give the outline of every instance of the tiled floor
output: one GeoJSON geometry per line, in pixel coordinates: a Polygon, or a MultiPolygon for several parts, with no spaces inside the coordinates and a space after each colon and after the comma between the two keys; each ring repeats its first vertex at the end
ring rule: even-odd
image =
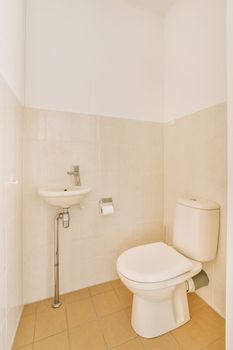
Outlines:
{"type": "Polygon", "coordinates": [[[145,339],[138,336],[130,326],[130,315],[132,296],[119,280],[106,283],[63,295],[62,298],[63,304],[61,308],[56,310],[51,308],[51,300],[46,300],[25,306],[20,324],[17,333],[13,349],[28,350],[106,350],[110,349],[121,350],[215,350],[224,350],[224,320],[195,294],[188,295],[192,320],[183,326],[162,336],[152,339],[145,339]]]}

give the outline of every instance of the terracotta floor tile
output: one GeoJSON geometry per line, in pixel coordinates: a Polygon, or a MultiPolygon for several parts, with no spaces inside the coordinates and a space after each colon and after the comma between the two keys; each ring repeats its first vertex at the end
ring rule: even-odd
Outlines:
{"type": "Polygon", "coordinates": [[[85,288],[72,292],[68,293],[63,295],[64,298],[66,303],[71,303],[85,299],[89,297],[90,297],[90,295],[89,288],[85,288]]]}
{"type": "Polygon", "coordinates": [[[225,340],[226,339],[222,338],[213,343],[208,346],[204,349],[202,350],[225,350],[225,340]]]}
{"type": "Polygon", "coordinates": [[[92,303],[91,299],[85,299],[83,300],[69,304],[66,305],[68,323],[68,327],[71,328],[78,326],[84,323],[92,321],[96,319],[96,313],[92,303]]]}
{"type": "Polygon", "coordinates": [[[120,310],[122,309],[122,307],[116,294],[115,293],[113,290],[108,292],[100,294],[97,295],[92,298],[93,302],[96,312],[99,317],[103,317],[104,316],[120,310]]]}
{"type": "Polygon", "coordinates": [[[126,343],[121,345],[118,347],[114,348],[114,350],[144,350],[144,348],[141,341],[139,341],[141,340],[137,338],[135,339],[134,339],[126,343]]]}
{"type": "Polygon", "coordinates": [[[192,318],[201,328],[209,337],[210,341],[212,342],[218,339],[219,338],[224,336],[225,332],[225,322],[223,318],[218,314],[210,307],[206,305],[201,308],[197,310],[193,313],[192,318]]]}
{"type": "Polygon", "coordinates": [[[128,319],[131,321],[131,319],[132,307],[131,306],[124,309],[124,310],[128,319]]]}
{"type": "Polygon", "coordinates": [[[201,307],[207,304],[205,304],[205,303],[197,294],[193,293],[189,293],[188,296],[188,300],[190,313],[191,315],[197,310],[201,307]]]}
{"type": "Polygon", "coordinates": [[[171,332],[181,347],[186,350],[199,350],[207,346],[210,342],[211,341],[209,337],[195,321],[191,320],[184,325],[176,329],[171,332]]]}
{"type": "Polygon", "coordinates": [[[111,283],[114,289],[120,288],[121,287],[125,287],[123,283],[122,283],[120,279],[117,279],[111,282],[111,283]]]}
{"type": "Polygon", "coordinates": [[[131,326],[131,313],[132,295],[119,279],[114,281],[105,283],[66,294],[61,296],[62,304],[61,308],[55,310],[51,306],[53,298],[46,299],[32,304],[25,305],[20,323],[17,332],[13,348],[15,350],[105,350],[109,349],[122,350],[225,350],[224,338],[225,330],[225,321],[195,293],[188,294],[189,305],[191,316],[191,321],[167,334],[151,339],[139,338],[131,326]]]}
{"type": "Polygon", "coordinates": [[[39,304],[39,302],[35,302],[33,303],[24,305],[22,316],[24,317],[25,316],[30,315],[36,312],[37,310],[37,308],[39,304]]]}
{"type": "Polygon", "coordinates": [[[35,343],[34,342],[33,350],[69,350],[69,344],[67,332],[63,332],[63,333],[58,334],[47,338],[35,343]]]}
{"type": "Polygon", "coordinates": [[[136,337],[137,336],[133,329],[132,328],[129,320],[124,312],[125,311],[121,311],[105,317],[101,319],[100,320],[99,322],[104,335],[105,340],[109,348],[119,345],[120,345],[136,337]]]}
{"type": "Polygon", "coordinates": [[[71,350],[105,350],[107,349],[103,336],[100,331],[98,324],[95,320],[94,322],[88,323],[82,326],[69,330],[69,336],[70,340],[71,350]]]}
{"type": "Polygon", "coordinates": [[[174,337],[169,333],[168,333],[158,337],[149,339],[143,338],[141,338],[141,340],[146,350],[180,350],[181,348],[178,344],[174,337]]]}
{"type": "Polygon", "coordinates": [[[19,350],[33,350],[33,344],[32,344],[22,347],[21,346],[19,350]]]}
{"type": "Polygon", "coordinates": [[[25,316],[21,318],[17,331],[14,343],[13,349],[16,349],[32,343],[33,342],[35,327],[35,321],[36,315],[34,314],[26,316],[25,316]]]}
{"type": "Polygon", "coordinates": [[[127,307],[132,305],[133,295],[129,290],[123,287],[122,287],[115,289],[115,292],[117,295],[120,301],[120,303],[123,307],[127,307]]]}
{"type": "Polygon", "coordinates": [[[47,311],[37,313],[36,325],[35,330],[35,341],[57,334],[66,330],[67,326],[65,309],[60,308],[58,309],[52,309],[52,308],[47,311]]]}
{"type": "Polygon", "coordinates": [[[102,293],[109,291],[111,291],[113,288],[111,282],[108,282],[100,284],[90,287],[89,288],[90,292],[91,296],[92,296],[102,293]]]}

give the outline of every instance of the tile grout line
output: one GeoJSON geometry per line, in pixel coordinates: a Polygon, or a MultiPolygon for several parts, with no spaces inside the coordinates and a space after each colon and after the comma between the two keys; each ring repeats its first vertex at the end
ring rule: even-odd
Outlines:
{"type": "MultiPolygon", "coordinates": [[[[108,314],[103,316],[98,315],[93,302],[93,297],[97,296],[96,295],[105,294],[105,293],[114,291],[115,293],[113,294],[117,295],[118,300],[119,299],[117,294],[115,291],[115,289],[111,289],[111,290],[99,293],[93,296],[91,295],[80,300],[70,303],[66,303],[64,297],[64,306],[65,310],[66,318],[67,329],[62,331],[37,340],[36,342],[34,337],[33,339],[33,343],[32,345],[41,341],[62,333],[66,331],[67,331],[69,344],[71,350],[71,346],[69,334],[69,330],[76,328],[82,327],[84,325],[92,323],[94,320],[86,322],[84,322],[79,325],[73,327],[69,327],[66,304],[71,304],[77,302],[77,303],[83,301],[81,300],[85,300],[90,299],[92,305],[95,313],[96,315],[96,321],[99,323],[100,320],[106,317],[110,316],[119,312],[123,311],[127,318],[126,312],[125,311],[126,307],[121,306],[121,309],[108,314]]],[[[101,327],[99,327],[100,330],[107,348],[108,350],[108,346],[103,333],[101,327]]],[[[49,309],[45,309],[45,310],[38,312],[40,311],[35,311],[36,316],[36,318],[38,313],[42,313],[47,311],[49,309]]],[[[34,330],[34,336],[35,338],[35,329],[34,330]]],[[[35,326],[36,328],[36,320],[35,322],[35,326]]],[[[138,336],[134,336],[136,337],[131,339],[134,339],[138,336]]],[[[117,289],[121,287],[116,288],[117,289]]]]}
{"type": "Polygon", "coordinates": [[[211,342],[204,347],[199,350],[204,350],[210,346],[211,345],[213,345],[217,342],[222,339],[224,339],[224,336],[222,336],[218,338],[212,342],[211,342]]]}
{"type": "MultiPolygon", "coordinates": [[[[39,342],[52,337],[65,332],[67,331],[67,328],[64,330],[57,332],[56,332],[52,334],[36,340],[35,338],[35,334],[36,324],[38,314],[42,314],[43,313],[51,310],[51,309],[55,311],[56,313],[56,310],[52,308],[52,305],[50,305],[50,306],[46,308],[42,311],[38,311],[36,308],[35,315],[35,325],[33,341],[32,345],[34,349],[34,344],[38,343],[39,342]]],[[[66,312],[66,308],[64,304],[65,314],[66,312]]],[[[46,298],[45,300],[47,300],[46,298]]]]}
{"type": "MultiPolygon", "coordinates": [[[[98,314],[95,320],[87,321],[84,322],[78,325],[67,328],[71,330],[72,330],[72,329],[81,327],[85,325],[89,324],[95,321],[98,321],[109,316],[111,316],[115,314],[123,311],[124,313],[125,311],[128,307],[123,307],[123,308],[117,311],[112,312],[103,316],[98,316],[98,314]]],[[[95,314],[96,312],[94,308],[95,314]]],[[[59,333],[61,333],[60,331],[59,333]]],[[[57,332],[56,334],[58,334],[57,332]]],[[[127,318],[127,315],[126,316],[127,318]]]]}
{"type": "Polygon", "coordinates": [[[206,305],[204,304],[202,305],[201,305],[195,308],[192,312],[192,315],[190,311],[190,319],[192,319],[192,316],[200,310],[204,308],[206,305]]]}
{"type": "Polygon", "coordinates": [[[116,292],[114,288],[114,292],[121,306],[122,306],[120,298],[116,292]]]}
{"type": "Polygon", "coordinates": [[[35,314],[35,318],[34,331],[32,345],[32,350],[34,349],[34,345],[35,337],[36,330],[37,316],[37,309],[36,307],[35,314]]]}
{"type": "MultiPolygon", "coordinates": [[[[106,340],[104,336],[104,334],[101,327],[99,323],[99,320],[97,312],[95,308],[92,296],[89,298],[91,299],[91,303],[93,307],[96,317],[96,321],[98,324],[98,329],[99,329],[104,341],[106,348],[107,350],[108,348],[108,346],[106,340]]],[[[91,296],[91,291],[90,294],[91,296]]]]}
{"type": "Polygon", "coordinates": [[[143,349],[146,350],[146,348],[141,339],[140,338],[139,336],[140,345],[141,344],[143,349]]]}
{"type": "MultiPolygon", "coordinates": [[[[49,339],[50,338],[66,332],[64,329],[63,331],[57,332],[59,333],[54,333],[54,334],[41,338],[35,341],[31,344],[28,345],[33,345],[45,340],[49,339]]],[[[19,350],[21,349],[17,349],[15,350],[19,350]]]]}
{"type": "MultiPolygon", "coordinates": [[[[66,320],[66,324],[67,328],[66,329],[68,341],[68,345],[70,350],[71,350],[71,344],[69,331],[69,327],[68,318],[66,305],[64,305],[65,309],[66,320]]],[[[66,304],[65,300],[65,296],[64,299],[64,304],[66,304]]]]}
{"type": "Polygon", "coordinates": [[[176,338],[173,334],[171,330],[168,334],[170,334],[177,345],[179,346],[180,350],[184,350],[183,347],[176,338]]]}
{"type": "MultiPolygon", "coordinates": [[[[83,290],[84,289],[88,289],[89,295],[89,296],[81,298],[80,300],[69,302],[64,302],[67,304],[71,304],[75,302],[83,300],[97,295],[106,293],[107,291],[102,291],[94,295],[91,295],[90,288],[100,285],[98,283],[97,285],[89,286],[91,287],[86,287],[79,289],[66,293],[60,295],[60,296],[65,298],[66,295],[71,293],[75,293],[83,290]]],[[[47,300],[51,299],[53,297],[48,297],[48,298],[35,301],[31,303],[26,304],[23,306],[31,305],[31,304],[44,302],[47,300]]],[[[124,287],[124,285],[118,287],[114,287],[112,284],[112,281],[102,282],[104,283],[110,283],[110,284],[112,288],[108,291],[110,291],[118,289],[124,287]]],[[[39,313],[44,311],[37,311],[37,309],[39,305],[37,305],[36,310],[25,316],[28,316],[34,313],[39,313]]],[[[24,317],[23,315],[22,317],[24,317]]]]}
{"type": "MultiPolygon", "coordinates": [[[[77,328],[96,322],[98,329],[98,333],[102,336],[106,349],[107,350],[113,350],[134,340],[139,339],[139,342],[143,349],[146,349],[146,347],[140,338],[137,334],[131,338],[119,344],[109,348],[103,332],[100,321],[110,316],[122,312],[129,320],[128,314],[128,310],[130,305],[126,306],[121,303],[117,290],[124,286],[119,285],[114,289],[112,282],[106,282],[110,284],[109,290],[102,291],[96,294],[92,295],[90,291],[91,287],[87,287],[88,292],[88,296],[81,297],[80,299],[69,302],[66,302],[65,295],[70,293],[63,294],[61,295],[64,299],[63,303],[64,307],[66,323],[66,329],[37,340],[35,339],[38,317],[39,314],[50,310],[49,305],[45,304],[46,307],[41,311],[38,311],[40,303],[49,299],[44,299],[38,302],[38,304],[33,312],[25,316],[35,315],[33,332],[32,343],[24,345],[23,347],[15,348],[19,350],[25,346],[31,345],[33,350],[36,343],[55,336],[62,333],[67,333],[68,343],[68,349],[71,350],[70,330],[77,328]],[[94,310],[95,320],[84,322],[70,328],[68,321],[68,313],[67,306],[84,301],[85,300],[89,300],[94,310]],[[113,291],[120,305],[120,309],[106,314],[101,316],[98,313],[94,303],[94,298],[100,295],[108,293],[113,292],[113,291]]],[[[224,334],[215,339],[211,341],[206,345],[199,350],[204,350],[222,339],[224,340],[224,334]]],[[[192,313],[191,320],[193,319],[193,315],[197,313],[201,310],[207,306],[204,304],[196,307],[192,313]]],[[[169,332],[175,342],[178,346],[180,350],[184,350],[182,345],[175,336],[172,332],[169,332]]],[[[74,293],[79,291],[77,289],[74,293]]],[[[198,324],[194,319],[193,321],[198,324]]],[[[132,308],[132,301],[131,306],[132,308]]]]}
{"type": "MultiPolygon", "coordinates": [[[[133,340],[138,339],[140,342],[140,339],[138,335],[137,335],[133,338],[129,339],[126,341],[115,346],[108,348],[108,350],[112,350],[116,349],[120,346],[125,345],[132,341],[133,340]]],[[[144,347],[142,343],[143,349],[144,347]]]]}

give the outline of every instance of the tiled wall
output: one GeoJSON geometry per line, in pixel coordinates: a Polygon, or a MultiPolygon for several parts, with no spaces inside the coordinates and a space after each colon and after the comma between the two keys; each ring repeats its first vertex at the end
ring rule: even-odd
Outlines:
{"type": "Polygon", "coordinates": [[[216,201],[221,205],[221,230],[216,261],[203,265],[210,278],[210,285],[198,292],[214,309],[224,316],[225,310],[225,246],[226,224],[226,105],[222,104],[177,120],[173,123],[163,124],[93,116],[82,116],[77,114],[30,109],[25,109],[24,142],[24,301],[26,303],[50,296],[53,292],[53,220],[56,210],[39,199],[36,192],[38,186],[53,183],[69,183],[73,181],[66,173],[75,164],[80,164],[82,182],[92,185],[92,192],[87,196],[82,211],[77,207],[71,208],[71,228],[62,231],[60,236],[61,242],[61,291],[66,292],[115,278],[115,261],[120,252],[134,245],[163,239],[163,207],[165,215],[164,221],[167,227],[167,242],[172,242],[171,234],[174,215],[175,201],[177,197],[188,195],[198,196],[216,201]],[[98,208],[98,202],[101,197],[113,197],[115,208],[114,216],[101,217],[98,208]],[[163,141],[165,145],[165,167],[163,163],[163,141]],[[166,184],[163,189],[163,178],[166,184]]]}
{"type": "Polygon", "coordinates": [[[226,210],[227,188],[226,180],[227,172],[227,117],[226,104],[220,104],[185,117],[165,125],[165,218],[165,222],[167,225],[167,236],[168,242],[172,241],[171,236],[175,205],[176,198],[186,195],[190,196],[198,196],[219,202],[221,209],[221,225],[217,258],[212,262],[204,264],[204,268],[207,272],[210,279],[210,285],[200,290],[198,294],[202,297],[217,311],[224,316],[225,312],[225,269],[226,247],[226,210]]]}
{"type": "Polygon", "coordinates": [[[0,168],[0,196],[1,200],[0,221],[0,349],[5,350],[10,350],[21,313],[22,297],[22,250],[21,217],[22,197],[21,192],[22,184],[21,172],[22,156],[22,143],[23,111],[22,107],[15,96],[2,77],[0,75],[0,157],[1,161],[0,168]]]}
{"type": "Polygon", "coordinates": [[[77,207],[71,208],[71,228],[61,230],[60,239],[61,291],[66,292],[116,278],[115,264],[117,256],[128,247],[146,242],[156,241],[162,239],[163,223],[163,124],[155,123],[75,114],[31,109],[25,109],[24,140],[24,212],[23,216],[24,234],[24,302],[27,303],[53,295],[53,219],[57,209],[46,205],[36,194],[37,186],[54,183],[69,183],[73,181],[66,173],[75,163],[80,165],[82,183],[91,184],[92,190],[86,199],[82,211],[77,207]],[[115,215],[101,218],[98,207],[98,203],[101,197],[112,197],[115,205],[115,215]]]}

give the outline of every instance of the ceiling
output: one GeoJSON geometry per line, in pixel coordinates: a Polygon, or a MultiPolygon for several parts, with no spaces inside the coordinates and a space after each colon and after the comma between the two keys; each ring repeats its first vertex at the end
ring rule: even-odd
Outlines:
{"type": "Polygon", "coordinates": [[[169,8],[176,0],[130,0],[130,2],[136,4],[145,9],[153,12],[160,15],[164,15],[169,8]]]}

